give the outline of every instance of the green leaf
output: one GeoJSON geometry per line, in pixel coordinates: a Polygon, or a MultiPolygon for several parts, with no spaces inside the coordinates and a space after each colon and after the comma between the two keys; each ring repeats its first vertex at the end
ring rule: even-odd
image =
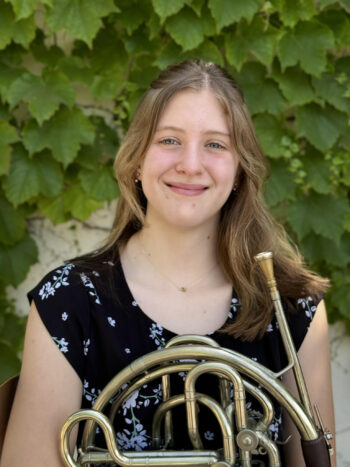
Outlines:
{"type": "Polygon", "coordinates": [[[331,193],[332,189],[330,178],[331,172],[331,161],[325,160],[324,155],[313,149],[309,148],[306,153],[303,159],[303,163],[304,169],[307,173],[307,177],[306,177],[308,185],[312,188],[317,192],[323,194],[327,194],[331,193]]]}
{"type": "Polygon", "coordinates": [[[46,121],[40,128],[36,122],[32,121],[27,122],[23,131],[23,142],[28,151],[32,154],[45,148],[51,149],[54,157],[66,167],[75,159],[82,144],[92,144],[94,137],[94,128],[89,120],[79,109],[75,108],[71,111],[65,107],[61,107],[57,113],[48,121],[46,121]]]}
{"type": "Polygon", "coordinates": [[[163,23],[166,18],[175,14],[179,12],[184,6],[187,3],[186,0],[174,0],[170,1],[166,0],[152,0],[153,7],[155,11],[160,18],[161,19],[161,23],[163,23]]]}
{"type": "Polygon", "coordinates": [[[285,133],[280,123],[274,116],[267,114],[259,114],[254,117],[254,126],[263,149],[265,154],[271,157],[278,158],[282,156],[283,148],[281,145],[281,141],[285,133]]]}
{"type": "Polygon", "coordinates": [[[315,94],[311,84],[309,76],[305,73],[298,67],[292,67],[294,68],[289,68],[282,73],[276,71],[273,73],[273,77],[278,83],[281,90],[283,94],[289,101],[290,105],[295,106],[303,105],[307,103],[312,102],[315,97],[315,94]]]}
{"type": "Polygon", "coordinates": [[[21,362],[17,356],[15,351],[7,344],[0,342],[0,384],[4,383],[8,379],[20,371],[21,366],[21,362]]]}
{"type": "Polygon", "coordinates": [[[118,138],[114,129],[106,125],[104,119],[100,117],[92,117],[91,121],[95,127],[96,135],[94,142],[92,146],[82,146],[77,157],[76,161],[80,166],[91,170],[95,170],[101,162],[104,163],[114,160],[118,146],[118,138]]]}
{"type": "Polygon", "coordinates": [[[73,216],[78,219],[83,221],[87,219],[94,211],[102,207],[103,203],[87,196],[86,192],[83,189],[80,184],[75,184],[70,187],[65,191],[64,196],[64,203],[65,209],[72,213],[73,216]]]}
{"type": "Polygon", "coordinates": [[[348,0],[338,0],[341,6],[349,13],[350,13],[350,1],[348,0]]]}
{"type": "Polygon", "coordinates": [[[35,36],[35,30],[36,28],[33,16],[16,21],[12,8],[10,5],[1,1],[0,4],[0,50],[5,48],[12,40],[24,47],[28,47],[28,46],[35,36]]]}
{"type": "Polygon", "coordinates": [[[167,31],[177,44],[181,46],[184,52],[198,47],[204,38],[204,33],[202,21],[190,8],[186,7],[178,14],[168,19],[165,26],[167,31]]]}
{"type": "Polygon", "coordinates": [[[17,242],[24,236],[25,230],[26,225],[24,216],[17,210],[4,198],[0,196],[0,242],[9,245],[13,244],[17,242]]]}
{"type": "Polygon", "coordinates": [[[110,99],[114,99],[118,96],[125,85],[125,79],[124,75],[123,70],[120,70],[119,73],[114,72],[107,75],[95,75],[95,76],[91,85],[90,88],[91,95],[98,100],[110,99]]]}
{"type": "Polygon", "coordinates": [[[112,169],[105,166],[97,171],[91,171],[86,169],[82,169],[79,173],[79,178],[84,189],[90,196],[98,201],[111,201],[118,197],[119,193],[118,186],[116,181],[113,175],[112,169]]]}
{"type": "Polygon", "coordinates": [[[118,12],[119,8],[114,5],[113,0],[107,0],[95,2],[88,0],[62,0],[58,1],[54,1],[52,10],[47,13],[47,24],[53,33],[61,29],[65,29],[70,34],[76,38],[81,40],[91,46],[92,42],[98,31],[102,25],[101,18],[112,12],[118,12]]]}
{"type": "Polygon", "coordinates": [[[349,129],[340,137],[339,141],[339,145],[345,149],[350,152],[350,131],[349,129]]]}
{"type": "Polygon", "coordinates": [[[250,25],[246,21],[242,21],[238,26],[236,31],[230,33],[225,36],[226,55],[229,62],[239,70],[240,70],[243,64],[251,53],[260,61],[267,66],[271,66],[275,52],[275,47],[280,34],[278,30],[273,27],[269,26],[267,21],[260,16],[256,16],[250,25]]]}
{"type": "MultiPolygon", "coordinates": [[[[127,73],[127,68],[130,57],[126,51],[122,39],[128,40],[139,37],[139,31],[133,34],[131,38],[127,36],[120,38],[120,36],[114,27],[106,27],[99,31],[93,43],[93,49],[94,53],[91,56],[91,67],[94,74],[107,74],[115,72],[119,73],[124,72],[126,79],[127,73]]],[[[144,48],[146,37],[142,34],[143,46],[143,52],[145,52],[145,48],[144,48]]],[[[86,61],[83,59],[81,63],[86,65],[86,61]]],[[[130,53],[135,51],[134,49],[130,53]]]]}
{"type": "Polygon", "coordinates": [[[25,235],[19,242],[12,246],[5,246],[0,244],[0,279],[16,287],[24,280],[31,265],[38,261],[38,249],[33,239],[29,235],[25,235]]]}
{"type": "Polygon", "coordinates": [[[235,76],[244,93],[248,108],[252,114],[267,112],[274,114],[278,114],[285,108],[285,101],[279,90],[277,85],[273,80],[265,78],[266,71],[262,64],[255,62],[250,62],[243,66],[241,73],[235,75],[235,76]]]}
{"type": "Polygon", "coordinates": [[[21,101],[28,103],[29,109],[40,125],[54,114],[62,102],[70,107],[73,105],[75,97],[74,91],[68,80],[63,74],[57,71],[48,71],[44,72],[42,77],[40,77],[27,73],[15,80],[8,91],[8,100],[12,108],[21,101]]]}
{"type": "Polygon", "coordinates": [[[334,35],[336,43],[341,47],[346,47],[350,42],[350,22],[348,17],[340,10],[329,9],[324,11],[318,16],[318,20],[327,25],[332,31],[334,35]]]}
{"type": "Polygon", "coordinates": [[[245,18],[250,21],[258,10],[260,5],[258,0],[209,0],[208,5],[214,18],[216,22],[218,31],[219,31],[224,27],[239,21],[243,18],[245,18]]]}
{"type": "Polygon", "coordinates": [[[341,134],[347,129],[348,121],[346,115],[327,105],[323,108],[315,104],[309,104],[299,108],[296,113],[296,123],[299,136],[305,136],[315,147],[321,151],[326,151],[334,145],[341,134]]]}
{"type": "Polygon", "coordinates": [[[36,154],[31,160],[22,146],[16,145],[13,152],[10,173],[7,179],[2,183],[7,197],[12,204],[16,206],[42,193],[47,196],[54,196],[58,194],[62,188],[63,180],[63,176],[58,163],[52,159],[48,152],[44,152],[40,154],[36,154]]]}
{"type": "Polygon", "coordinates": [[[332,303],[336,306],[342,316],[349,320],[350,318],[350,310],[348,305],[350,301],[350,294],[349,279],[346,283],[342,282],[339,284],[332,279],[333,288],[332,286],[331,299],[332,303]]]}
{"type": "MultiPolygon", "coordinates": [[[[12,4],[16,17],[17,20],[29,17],[32,13],[34,13],[37,8],[39,1],[40,0],[6,0],[4,1],[8,1],[12,4]]],[[[41,0],[41,3],[45,4],[50,5],[52,4],[52,0],[41,0]]]]}
{"type": "Polygon", "coordinates": [[[3,181],[3,187],[7,197],[12,204],[16,206],[24,202],[37,195],[40,189],[38,179],[32,171],[33,167],[33,163],[29,158],[24,148],[20,145],[15,145],[13,151],[9,177],[3,181]]]}
{"type": "Polygon", "coordinates": [[[149,32],[149,36],[150,40],[152,40],[158,37],[161,33],[162,28],[159,17],[158,16],[155,12],[152,12],[146,24],[149,32]]]}
{"type": "Polygon", "coordinates": [[[338,244],[330,239],[319,235],[310,234],[301,240],[301,247],[303,254],[308,262],[315,264],[316,263],[322,263],[326,262],[331,265],[345,267],[350,260],[350,235],[346,234],[341,237],[339,244],[338,244]]]}
{"type": "Polygon", "coordinates": [[[15,142],[19,139],[15,128],[5,121],[0,119],[0,155],[1,153],[0,160],[0,175],[7,174],[10,168],[10,162],[12,150],[10,144],[15,142]]]}
{"type": "Polygon", "coordinates": [[[4,308],[2,306],[2,312],[0,322],[0,341],[7,344],[11,346],[13,350],[20,351],[23,349],[23,345],[25,329],[25,325],[28,317],[20,317],[16,315],[11,311],[7,311],[3,312],[4,308]]]}
{"type": "Polygon", "coordinates": [[[71,82],[79,82],[87,85],[91,85],[94,76],[94,72],[91,68],[87,68],[85,62],[80,57],[70,56],[65,56],[57,61],[57,65],[59,68],[69,80],[71,82]]]}
{"type": "Polygon", "coordinates": [[[319,96],[339,110],[350,114],[350,97],[344,97],[346,89],[345,87],[336,81],[334,74],[329,73],[325,73],[319,78],[312,77],[313,85],[318,95],[319,96]]]}
{"type": "Polygon", "coordinates": [[[130,36],[150,15],[152,11],[148,2],[138,2],[137,5],[132,3],[125,4],[123,8],[118,16],[120,22],[126,30],[130,36]]]}
{"type": "Polygon", "coordinates": [[[299,61],[301,66],[306,72],[317,76],[325,70],[327,61],[326,57],[327,49],[334,47],[334,38],[330,29],[325,25],[316,21],[311,21],[307,22],[299,22],[294,29],[286,32],[280,41],[279,46],[279,57],[283,71],[287,67],[296,65],[299,61]]]}
{"type": "Polygon", "coordinates": [[[38,200],[38,207],[40,212],[45,216],[52,221],[54,225],[67,221],[69,217],[65,208],[64,203],[64,194],[60,193],[57,197],[51,198],[44,198],[40,197],[38,200]]]}
{"type": "Polygon", "coordinates": [[[318,2],[320,6],[321,9],[325,8],[330,5],[334,4],[339,0],[318,0],[318,2]]]}
{"type": "Polygon", "coordinates": [[[287,207],[287,215],[290,225],[297,234],[300,240],[312,231],[327,238],[339,243],[342,234],[345,215],[350,211],[348,204],[343,198],[335,199],[329,196],[313,193],[309,193],[309,195],[298,199],[287,207]]]}
{"type": "Polygon", "coordinates": [[[8,90],[11,85],[17,78],[21,76],[24,70],[20,68],[16,67],[11,67],[4,64],[0,63],[0,95],[4,103],[5,102],[7,101],[8,94],[8,90]]]}
{"type": "MultiPolygon", "coordinates": [[[[208,62],[213,62],[221,66],[224,66],[224,61],[220,51],[216,45],[210,40],[205,40],[200,46],[192,51],[186,52],[181,55],[181,59],[187,59],[192,60],[197,59],[201,59],[208,62]]],[[[179,55],[177,61],[179,61],[179,55]]]]}
{"type": "Polygon", "coordinates": [[[282,0],[282,7],[280,11],[280,15],[281,19],[286,26],[292,27],[300,20],[307,20],[314,16],[317,12],[314,1],[312,0],[282,0]]]}
{"type": "Polygon", "coordinates": [[[182,50],[180,47],[171,40],[169,40],[163,48],[159,51],[159,55],[153,63],[153,64],[161,69],[165,68],[168,66],[179,62],[179,56],[181,56],[182,50]]]}
{"type": "Polygon", "coordinates": [[[278,161],[274,160],[270,162],[271,166],[271,175],[267,182],[265,193],[265,198],[268,206],[274,206],[279,203],[287,199],[293,199],[295,196],[295,184],[293,180],[293,175],[289,171],[284,161],[278,161]]]}
{"type": "MultiPolygon", "coordinates": [[[[188,4],[195,12],[198,16],[201,16],[201,12],[206,0],[190,0],[190,2],[188,4]]],[[[203,16],[205,15],[202,15],[203,20],[204,19],[203,16]]]]}

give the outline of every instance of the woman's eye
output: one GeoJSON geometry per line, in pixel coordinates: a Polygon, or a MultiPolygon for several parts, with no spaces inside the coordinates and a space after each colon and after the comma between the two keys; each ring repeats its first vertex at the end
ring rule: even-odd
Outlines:
{"type": "Polygon", "coordinates": [[[174,145],[178,144],[177,140],[176,140],[172,138],[165,138],[161,140],[160,143],[166,145],[174,145]]]}
{"type": "Polygon", "coordinates": [[[207,145],[210,147],[216,149],[225,149],[224,146],[219,143],[216,142],[212,142],[207,145]]]}

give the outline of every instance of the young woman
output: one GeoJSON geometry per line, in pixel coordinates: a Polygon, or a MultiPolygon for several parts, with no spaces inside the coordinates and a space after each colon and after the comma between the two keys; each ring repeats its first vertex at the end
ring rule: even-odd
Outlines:
{"type": "MultiPolygon", "coordinates": [[[[241,93],[232,78],[220,67],[200,61],[187,61],[164,70],[142,98],[116,160],[115,169],[121,192],[112,232],[104,248],[53,271],[29,294],[31,304],[25,341],[22,371],[6,437],[2,463],[3,467],[50,465],[54,467],[62,465],[58,450],[58,435],[65,418],[81,407],[90,407],[107,382],[120,370],[141,355],[164,346],[169,339],[178,334],[209,335],[224,347],[236,350],[278,372],[286,362],[268,291],[261,274],[252,257],[262,251],[273,251],[276,277],[312,400],[320,406],[325,424],[334,432],[327,319],[322,297],[328,282],[305,269],[299,256],[288,243],[281,227],[275,223],[266,209],[262,196],[265,162],[241,93]]],[[[161,389],[158,382],[142,388],[123,404],[116,431],[121,450],[142,450],[150,448],[151,414],[161,399],[161,389]]],[[[209,449],[221,447],[219,431],[208,413],[201,409],[201,434],[209,449]]],[[[289,421],[281,416],[281,409],[277,405],[275,418],[270,428],[275,439],[283,440],[289,432],[289,421]]],[[[294,436],[286,445],[286,465],[303,466],[298,439],[294,436]]],[[[292,377],[286,374],[284,381],[294,392],[292,377]]],[[[186,441],[178,434],[179,447],[186,447],[186,441]]]]}

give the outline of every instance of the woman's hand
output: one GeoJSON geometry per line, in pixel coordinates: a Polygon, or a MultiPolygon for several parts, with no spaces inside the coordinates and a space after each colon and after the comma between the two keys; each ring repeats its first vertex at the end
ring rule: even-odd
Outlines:
{"type": "MultiPolygon", "coordinates": [[[[59,435],[61,427],[70,414],[79,409],[81,405],[82,389],[82,384],[78,375],[58,349],[41,320],[34,302],[32,302],[27,324],[21,373],[5,439],[1,463],[1,467],[17,467],[21,466],[32,467],[42,466],[63,467],[59,452],[59,435]]],[[[73,447],[76,437],[76,429],[72,441],[73,447]]]]}

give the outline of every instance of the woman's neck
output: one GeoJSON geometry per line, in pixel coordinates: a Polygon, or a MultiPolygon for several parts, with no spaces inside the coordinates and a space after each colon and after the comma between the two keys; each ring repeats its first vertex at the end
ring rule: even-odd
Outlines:
{"type": "Polygon", "coordinates": [[[190,284],[200,279],[201,275],[206,272],[211,272],[218,267],[216,251],[216,232],[213,228],[203,229],[187,229],[180,230],[171,228],[161,229],[152,228],[152,226],[146,224],[146,226],[129,240],[127,247],[128,253],[131,260],[137,262],[148,261],[155,272],[167,278],[175,283],[181,283],[190,284]]]}

